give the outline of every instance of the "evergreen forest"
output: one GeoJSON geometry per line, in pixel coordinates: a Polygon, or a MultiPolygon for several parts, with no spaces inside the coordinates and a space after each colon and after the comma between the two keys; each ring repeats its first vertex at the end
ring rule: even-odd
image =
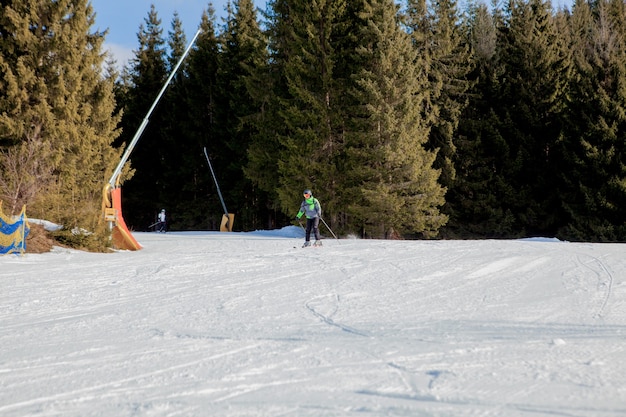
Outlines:
{"type": "MultiPolygon", "coordinates": [[[[622,0],[577,0],[568,8],[554,8],[549,0],[506,0],[492,3],[445,0],[269,0],[266,10],[257,10],[251,0],[231,0],[226,18],[219,21],[210,2],[198,22],[199,36],[156,107],[122,174],[124,219],[131,230],[147,231],[162,208],[167,209],[170,230],[218,230],[224,210],[204,152],[205,148],[236,231],[279,228],[295,222],[304,189],[310,188],[322,204],[325,220],[336,234],[372,238],[508,238],[545,236],[574,241],[613,242],[626,240],[626,2],[622,0]]],[[[107,33],[93,30],[96,14],[88,0],[6,0],[0,7],[0,198],[4,212],[17,213],[26,204],[28,216],[58,222],[70,229],[103,230],[102,189],[190,41],[177,14],[165,23],[153,5],[139,25],[133,59],[120,69],[103,48],[107,33]]]]}

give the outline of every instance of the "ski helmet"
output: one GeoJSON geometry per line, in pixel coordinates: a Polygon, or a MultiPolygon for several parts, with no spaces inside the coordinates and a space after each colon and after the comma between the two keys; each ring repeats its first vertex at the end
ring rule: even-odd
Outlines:
{"type": "Polygon", "coordinates": [[[305,189],[303,193],[303,194],[307,194],[311,196],[312,196],[312,193],[310,189],[305,189]]]}

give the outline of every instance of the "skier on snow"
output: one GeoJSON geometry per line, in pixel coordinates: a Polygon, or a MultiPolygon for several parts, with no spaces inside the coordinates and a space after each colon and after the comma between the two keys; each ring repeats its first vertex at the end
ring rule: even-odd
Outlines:
{"type": "Polygon", "coordinates": [[[166,214],[165,209],[162,209],[160,213],[158,215],[158,221],[157,228],[158,232],[166,233],[166,214]]]}
{"type": "Polygon", "coordinates": [[[319,231],[319,223],[322,211],[319,201],[313,197],[311,190],[307,189],[303,192],[304,198],[301,204],[301,206],[296,218],[298,221],[304,214],[307,218],[306,225],[305,242],[303,246],[304,247],[310,246],[310,240],[311,230],[313,230],[316,241],[315,240],[314,246],[321,246],[321,239],[319,231]]]}

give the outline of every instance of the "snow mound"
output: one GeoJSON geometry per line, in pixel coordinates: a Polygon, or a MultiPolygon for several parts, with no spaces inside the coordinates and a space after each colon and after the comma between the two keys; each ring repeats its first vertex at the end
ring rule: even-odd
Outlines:
{"type": "Polygon", "coordinates": [[[280,229],[270,230],[257,230],[249,233],[259,236],[276,237],[295,238],[299,238],[304,237],[305,234],[303,229],[298,226],[286,226],[280,229]]]}

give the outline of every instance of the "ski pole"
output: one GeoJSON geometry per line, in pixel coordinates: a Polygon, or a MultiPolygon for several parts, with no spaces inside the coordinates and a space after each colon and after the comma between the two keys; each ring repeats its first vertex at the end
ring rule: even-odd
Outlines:
{"type": "Polygon", "coordinates": [[[332,230],[328,225],[323,218],[320,217],[321,221],[323,222],[326,227],[334,237],[335,239],[339,239],[338,238],[332,230]]]}

